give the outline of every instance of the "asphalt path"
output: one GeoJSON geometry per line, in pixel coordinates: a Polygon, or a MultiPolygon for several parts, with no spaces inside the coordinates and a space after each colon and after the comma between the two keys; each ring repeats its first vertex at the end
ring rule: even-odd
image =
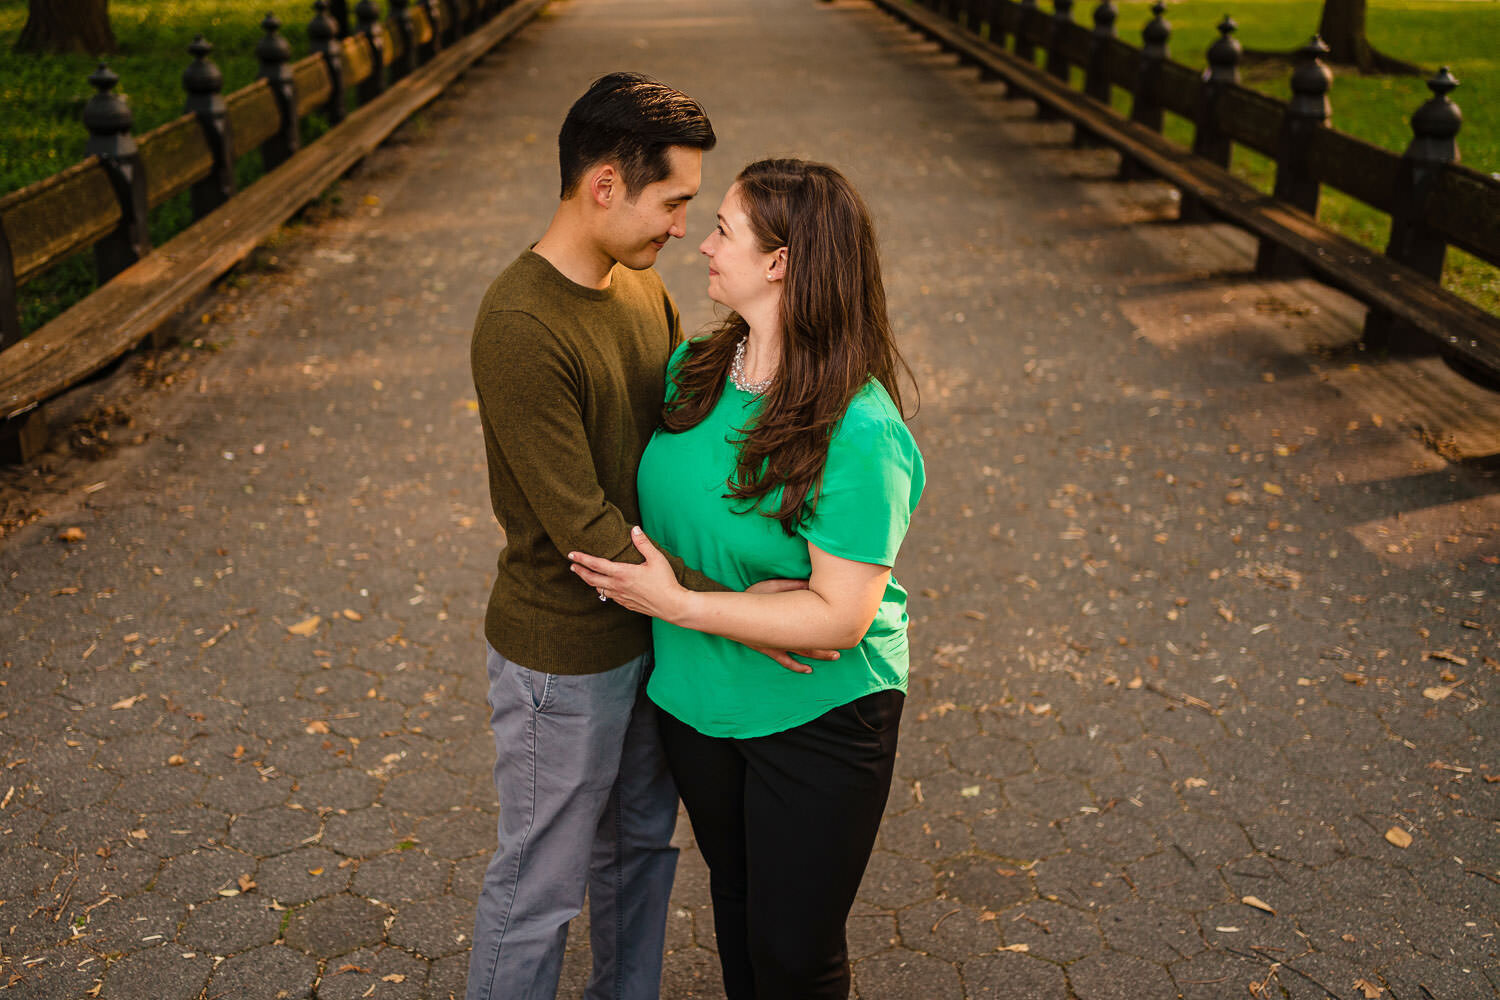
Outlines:
{"type": "MultiPolygon", "coordinates": [[[[556,196],[554,133],[569,103],[603,71],[637,68],[699,97],[720,133],[688,228],[658,264],[691,330],[713,319],[697,245],[729,180],[750,159],[786,153],[836,163],[876,213],[893,318],[921,391],[914,427],[930,479],[896,572],[912,594],[913,679],[890,809],[849,927],[858,996],[874,998],[1477,998],[1500,985],[1500,760],[1495,757],[1500,495],[1484,464],[1454,462],[1454,444],[1494,434],[1495,401],[1430,360],[1373,359],[1357,352],[1358,311],[1300,281],[1255,282],[1246,241],[1215,227],[1173,225],[1171,193],[1152,183],[1114,181],[1111,154],[1071,148],[1067,135],[859,0],[562,0],[484,61],[180,326],[178,348],[99,387],[92,429],[113,434],[101,458],[49,456],[38,471],[5,480],[7,509],[30,511],[0,549],[0,988],[14,997],[445,997],[462,994],[474,895],[494,837],[481,621],[499,538],[489,507],[467,347],[474,310],[489,280],[543,229],[556,196]]],[[[720,997],[705,870],[684,821],[662,996],[720,997]]],[[[588,968],[587,934],[572,934],[562,995],[578,996],[588,968]]]]}

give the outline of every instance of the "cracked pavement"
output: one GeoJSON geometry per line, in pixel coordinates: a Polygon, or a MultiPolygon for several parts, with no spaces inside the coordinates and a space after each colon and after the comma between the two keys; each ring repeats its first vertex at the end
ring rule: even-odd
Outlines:
{"type": "MultiPolygon", "coordinates": [[[[897,570],[912,596],[913,679],[891,804],[849,928],[857,994],[865,1000],[1374,997],[1465,1000],[1500,993],[1500,760],[1495,756],[1500,485],[1488,469],[1431,445],[1496,435],[1500,404],[1429,359],[1379,359],[1358,352],[1358,310],[1306,282],[1252,279],[1248,241],[1218,226],[1170,226],[1171,193],[1151,182],[1115,182],[1112,154],[1088,149],[863,3],[563,0],[493,54],[356,171],[309,221],[289,229],[188,321],[149,391],[118,374],[100,389],[143,440],[94,461],[57,454],[5,481],[11,502],[44,507],[0,552],[0,992],[19,997],[445,997],[462,994],[474,894],[494,839],[481,623],[499,536],[490,515],[466,349],[473,311],[487,283],[544,225],[555,197],[553,135],[569,102],[603,71],[638,67],[701,98],[721,135],[684,239],[659,264],[691,330],[711,319],[695,247],[728,180],[746,160],[783,152],[835,162],[862,190],[878,218],[893,318],[922,392],[914,424],[930,481],[897,570]]],[[[721,997],[704,867],[684,821],[662,996],[721,997]]],[[[574,930],[561,995],[578,996],[588,969],[587,936],[574,930]]]]}

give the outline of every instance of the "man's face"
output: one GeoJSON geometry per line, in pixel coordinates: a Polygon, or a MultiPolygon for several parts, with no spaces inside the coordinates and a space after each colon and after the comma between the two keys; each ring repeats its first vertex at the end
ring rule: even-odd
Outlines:
{"type": "Polygon", "coordinates": [[[654,264],[660,251],[670,239],[684,237],[686,230],[686,215],[688,203],[698,192],[701,180],[702,150],[674,145],[667,150],[668,176],[636,192],[626,191],[621,180],[619,193],[624,197],[612,198],[606,217],[603,241],[610,256],[632,270],[644,270],[654,264]]]}

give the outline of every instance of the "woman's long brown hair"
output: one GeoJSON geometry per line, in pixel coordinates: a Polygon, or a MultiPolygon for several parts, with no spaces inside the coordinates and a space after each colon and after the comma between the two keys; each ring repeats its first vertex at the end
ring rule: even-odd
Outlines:
{"type": "MultiPolygon", "coordinates": [[[[740,432],[737,466],[729,480],[727,497],[742,499],[757,507],[778,487],[783,488],[779,510],[762,512],[779,520],[788,535],[795,535],[815,504],[833,430],[856,394],[872,377],[881,384],[904,415],[897,372],[912,373],[896,347],[889,323],[875,235],[866,205],[847,180],[831,166],[794,159],[767,159],[750,164],[735,179],[751,230],[764,253],[786,246],[788,254],[779,315],[782,336],[780,366],[757,418],[740,432]]],[[[733,312],[708,336],[692,343],[675,376],[677,392],[664,409],[664,428],[670,432],[683,432],[704,420],[720,400],[738,341],[748,333],[748,324],[733,312]]]]}

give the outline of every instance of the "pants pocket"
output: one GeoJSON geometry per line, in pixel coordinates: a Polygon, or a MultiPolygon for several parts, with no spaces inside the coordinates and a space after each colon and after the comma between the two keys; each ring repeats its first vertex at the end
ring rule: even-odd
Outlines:
{"type": "Polygon", "coordinates": [[[899,718],[904,701],[904,694],[896,689],[884,689],[863,696],[849,703],[847,707],[854,718],[863,728],[874,733],[883,733],[899,718]]]}
{"type": "Polygon", "coordinates": [[[550,707],[555,685],[555,675],[546,672],[528,669],[517,665],[517,678],[524,692],[529,698],[533,709],[543,713],[550,707]]]}

